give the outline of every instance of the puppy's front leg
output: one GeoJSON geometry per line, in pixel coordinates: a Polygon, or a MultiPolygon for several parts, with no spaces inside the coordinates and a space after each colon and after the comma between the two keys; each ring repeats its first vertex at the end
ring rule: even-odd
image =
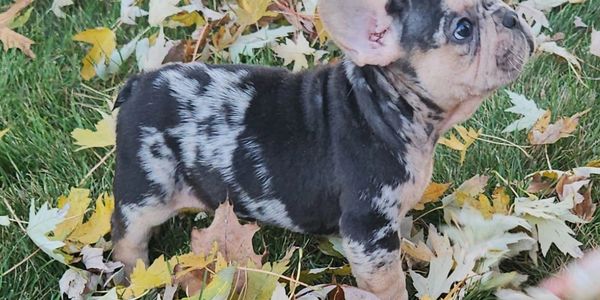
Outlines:
{"type": "Polygon", "coordinates": [[[359,288],[372,292],[383,300],[389,300],[408,299],[405,283],[405,277],[401,264],[399,247],[400,243],[398,232],[391,223],[384,221],[384,226],[374,226],[382,225],[381,221],[386,219],[374,212],[368,213],[363,212],[359,215],[343,215],[341,222],[341,230],[345,254],[351,265],[352,272],[356,279],[359,288]]]}

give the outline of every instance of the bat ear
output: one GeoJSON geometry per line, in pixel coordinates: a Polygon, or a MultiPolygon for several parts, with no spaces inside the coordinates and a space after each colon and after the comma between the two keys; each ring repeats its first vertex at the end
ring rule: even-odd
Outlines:
{"type": "Polygon", "coordinates": [[[402,50],[400,46],[401,26],[399,22],[394,22],[394,17],[388,13],[389,5],[399,6],[396,0],[319,0],[319,12],[322,21],[333,40],[353,62],[360,66],[367,65],[376,65],[385,66],[398,59],[402,56],[402,50]]]}

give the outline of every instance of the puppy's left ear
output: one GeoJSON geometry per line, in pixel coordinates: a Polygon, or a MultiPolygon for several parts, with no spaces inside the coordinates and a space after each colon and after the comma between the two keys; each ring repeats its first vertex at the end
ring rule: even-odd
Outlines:
{"type": "Polygon", "coordinates": [[[400,45],[400,37],[401,33],[400,22],[394,22],[394,17],[388,13],[391,8],[402,8],[404,0],[319,0],[319,10],[322,21],[332,38],[351,60],[359,66],[368,65],[376,65],[385,66],[400,58],[403,54],[400,45]]]}

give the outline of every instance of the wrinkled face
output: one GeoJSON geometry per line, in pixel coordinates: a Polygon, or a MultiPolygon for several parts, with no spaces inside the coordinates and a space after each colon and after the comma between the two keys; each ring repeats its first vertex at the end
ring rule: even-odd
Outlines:
{"type": "Polygon", "coordinates": [[[385,9],[394,19],[393,27],[399,26],[400,39],[399,43],[404,54],[388,66],[396,71],[402,72],[404,76],[412,77],[419,86],[428,93],[435,102],[443,108],[459,101],[485,96],[495,89],[515,79],[533,50],[534,45],[529,26],[509,7],[499,0],[412,0],[409,6],[402,0],[392,0],[385,9]]]}

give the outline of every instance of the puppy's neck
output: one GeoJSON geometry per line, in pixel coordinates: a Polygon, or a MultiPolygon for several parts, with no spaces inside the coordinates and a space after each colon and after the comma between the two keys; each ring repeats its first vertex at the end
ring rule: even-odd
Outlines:
{"type": "Polygon", "coordinates": [[[385,77],[388,88],[394,90],[398,93],[412,95],[406,97],[409,104],[417,111],[423,115],[423,120],[433,123],[434,129],[438,136],[442,135],[455,125],[463,122],[470,118],[480,105],[484,97],[482,96],[469,96],[459,99],[444,100],[443,105],[439,105],[439,99],[433,99],[430,93],[421,87],[414,74],[407,74],[401,70],[398,66],[390,66],[386,67],[377,67],[380,73],[385,77]]]}

